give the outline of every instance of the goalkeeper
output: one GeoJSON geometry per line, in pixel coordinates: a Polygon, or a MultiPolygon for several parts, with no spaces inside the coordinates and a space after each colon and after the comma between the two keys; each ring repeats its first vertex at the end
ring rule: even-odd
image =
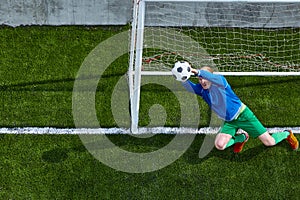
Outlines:
{"type": "Polygon", "coordinates": [[[241,152],[245,143],[247,142],[250,136],[254,138],[259,138],[265,146],[273,146],[286,139],[293,150],[297,150],[299,145],[297,138],[293,135],[292,131],[288,130],[287,131],[270,134],[253,113],[246,105],[242,103],[238,96],[233,91],[224,76],[216,74],[213,74],[213,69],[209,67],[204,67],[199,70],[191,68],[191,72],[198,78],[198,83],[194,83],[190,80],[183,82],[184,87],[189,91],[201,96],[203,99],[209,106],[224,122],[218,134],[215,139],[215,147],[219,150],[223,150],[233,145],[233,151],[237,153],[241,152]],[[238,129],[244,130],[245,132],[241,134],[237,134],[238,129]]]}

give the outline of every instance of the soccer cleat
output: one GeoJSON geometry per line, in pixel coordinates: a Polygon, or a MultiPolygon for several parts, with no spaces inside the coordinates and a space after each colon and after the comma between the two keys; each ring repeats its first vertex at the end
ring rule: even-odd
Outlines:
{"type": "Polygon", "coordinates": [[[288,137],[286,139],[290,145],[293,150],[297,150],[299,147],[299,143],[297,139],[294,135],[291,130],[285,130],[290,133],[288,137]]]}
{"type": "Polygon", "coordinates": [[[241,152],[246,142],[248,141],[249,137],[249,136],[247,132],[243,132],[245,133],[241,133],[245,135],[246,139],[245,138],[244,142],[240,142],[235,144],[233,148],[234,153],[238,153],[241,152]]]}

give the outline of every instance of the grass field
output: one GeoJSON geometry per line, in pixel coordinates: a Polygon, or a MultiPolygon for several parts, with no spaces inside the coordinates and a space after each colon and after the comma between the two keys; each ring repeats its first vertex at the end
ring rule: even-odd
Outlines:
{"type": "MultiPolygon", "coordinates": [[[[300,199],[299,191],[300,187],[299,153],[291,150],[285,141],[273,148],[266,148],[258,140],[250,139],[242,153],[234,156],[231,149],[220,151],[214,150],[206,157],[200,160],[198,153],[204,138],[204,135],[197,135],[192,145],[176,162],[158,171],[140,174],[133,174],[117,171],[101,163],[88,152],[77,135],[14,135],[2,134],[0,138],[0,181],[0,199],[7,199],[201,199],[300,199]]],[[[128,29],[128,27],[58,27],[37,26],[13,28],[0,27],[0,76],[0,127],[74,127],[72,112],[72,91],[77,72],[85,58],[101,41],[128,29]]],[[[298,111],[300,106],[299,88],[300,77],[228,77],[229,82],[240,97],[257,115],[267,127],[299,126],[300,115],[298,111]]],[[[176,110],[178,103],[166,88],[154,85],[142,87],[141,120],[139,125],[146,126],[149,122],[147,111],[152,104],[162,104],[168,113],[167,126],[177,126],[180,115],[176,110]]],[[[110,140],[125,150],[137,152],[149,152],[159,149],[170,142],[174,136],[170,135],[158,135],[147,139],[135,138],[128,135],[109,135],[110,140]]],[[[127,69],[128,55],[124,55],[114,62],[98,85],[97,102],[107,102],[110,98],[114,86],[127,69]]],[[[109,105],[98,104],[97,109],[101,127],[116,127],[109,105]]],[[[208,116],[207,106],[199,99],[202,116],[208,116]]],[[[203,117],[200,121],[199,127],[208,126],[209,117],[203,117]]]]}

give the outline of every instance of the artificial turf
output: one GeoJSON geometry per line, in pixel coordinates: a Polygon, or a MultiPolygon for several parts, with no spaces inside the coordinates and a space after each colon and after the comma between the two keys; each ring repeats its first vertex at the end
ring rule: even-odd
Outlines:
{"type": "MultiPolygon", "coordinates": [[[[240,155],[234,155],[231,148],[221,151],[214,150],[204,158],[199,158],[198,153],[204,139],[204,135],[197,135],[189,148],[177,161],[158,171],[134,174],[115,170],[103,164],[91,155],[77,135],[11,135],[1,134],[0,139],[0,181],[0,199],[189,199],[298,199],[297,192],[300,188],[299,175],[299,153],[291,150],[285,141],[273,148],[266,148],[257,140],[251,138],[240,155]]],[[[15,28],[0,27],[0,114],[0,127],[75,127],[72,112],[72,99],[73,85],[78,71],[85,58],[99,43],[120,32],[127,31],[129,27],[98,27],[70,26],[66,27],[28,26],[15,28]]],[[[300,104],[299,89],[300,77],[227,77],[233,88],[240,97],[256,114],[267,127],[282,126],[299,126],[300,115],[298,111],[300,104]]],[[[99,122],[102,127],[115,127],[116,125],[109,103],[114,86],[122,75],[126,73],[128,65],[128,55],[124,55],[113,63],[99,83],[95,101],[100,102],[96,106],[99,122]]],[[[162,104],[168,114],[165,126],[178,126],[180,119],[178,102],[170,90],[160,86],[153,84],[143,86],[141,97],[141,127],[149,124],[148,110],[154,104],[162,104]]],[[[175,136],[159,134],[150,138],[143,139],[125,135],[111,135],[107,137],[122,149],[134,152],[152,152],[168,144],[175,136]]],[[[199,127],[209,126],[210,112],[207,106],[198,98],[201,116],[199,127]]]]}

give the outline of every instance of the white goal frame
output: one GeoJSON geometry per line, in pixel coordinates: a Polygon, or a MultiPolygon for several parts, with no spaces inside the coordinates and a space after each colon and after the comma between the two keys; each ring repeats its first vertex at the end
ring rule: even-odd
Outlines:
{"type": "MultiPolygon", "coordinates": [[[[134,0],[133,7],[133,17],[131,33],[130,53],[128,74],[129,84],[131,119],[131,133],[139,133],[138,125],[139,117],[140,97],[141,77],[145,75],[156,76],[167,76],[172,75],[171,72],[157,71],[142,71],[143,39],[144,41],[145,15],[145,7],[146,3],[153,2],[172,2],[176,3],[181,2],[236,2],[259,3],[300,3],[296,0],[211,0],[213,1],[205,0],[134,0]]],[[[294,71],[292,72],[217,72],[226,76],[300,76],[300,71],[294,71]]]]}

